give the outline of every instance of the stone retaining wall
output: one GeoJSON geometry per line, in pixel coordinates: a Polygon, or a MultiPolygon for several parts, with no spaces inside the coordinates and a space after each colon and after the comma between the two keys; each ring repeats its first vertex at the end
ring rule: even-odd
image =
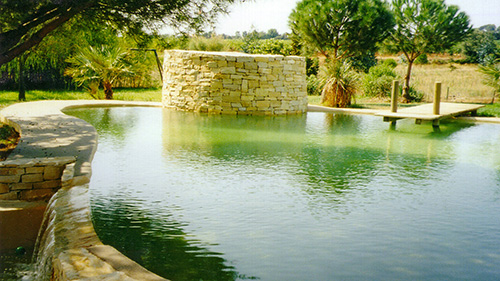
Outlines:
{"type": "Polygon", "coordinates": [[[305,59],[297,56],[265,55],[252,55],[240,53],[231,53],[167,50],[164,59],[164,80],[162,101],[164,106],[190,111],[221,114],[260,115],[273,115],[296,114],[304,113],[307,109],[306,70],[305,59]]]}
{"type": "Polygon", "coordinates": [[[68,171],[68,176],[63,179],[63,173],[67,165],[76,162],[76,157],[59,157],[57,158],[24,159],[10,160],[0,162],[0,200],[23,200],[27,201],[44,200],[48,200],[59,189],[66,183],[73,174],[68,171]]]}

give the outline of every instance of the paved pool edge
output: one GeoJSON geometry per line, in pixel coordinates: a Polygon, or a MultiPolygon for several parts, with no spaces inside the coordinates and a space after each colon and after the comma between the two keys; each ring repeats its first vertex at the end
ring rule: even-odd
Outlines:
{"type": "MultiPolygon", "coordinates": [[[[108,101],[92,100],[73,100],[69,101],[42,101],[17,103],[0,111],[0,119],[4,122],[13,126],[21,133],[21,139],[15,150],[8,156],[7,160],[15,162],[25,159],[33,159],[72,156],[76,158],[73,180],[69,186],[61,188],[53,197],[48,207],[53,213],[53,230],[47,232],[48,239],[52,239],[55,249],[49,249],[50,256],[46,261],[52,272],[50,280],[79,280],[83,279],[100,280],[167,280],[148,271],[113,248],[107,245],[103,245],[95,232],[90,216],[90,202],[88,192],[88,185],[91,175],[91,163],[97,148],[98,136],[95,128],[83,120],[63,114],[63,110],[71,108],[86,107],[121,107],[130,106],[153,107],[161,107],[160,103],[148,102],[108,101]]],[[[13,202],[9,200],[1,200],[0,205],[0,212],[5,208],[1,207],[6,204],[22,206],[24,202],[13,202]]]]}

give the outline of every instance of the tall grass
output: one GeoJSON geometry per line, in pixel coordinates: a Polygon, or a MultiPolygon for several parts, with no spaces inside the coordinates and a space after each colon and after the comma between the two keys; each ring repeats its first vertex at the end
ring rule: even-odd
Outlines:
{"type": "MultiPolygon", "coordinates": [[[[415,65],[412,70],[411,85],[417,90],[424,93],[424,101],[432,102],[434,93],[434,83],[439,80],[442,84],[442,100],[446,100],[447,97],[449,101],[466,102],[479,102],[483,103],[491,101],[493,94],[493,88],[483,84],[484,77],[478,70],[478,65],[467,65],[451,64],[433,64],[415,65]]],[[[406,65],[397,65],[396,72],[400,77],[404,77],[406,70],[406,65]]]]}

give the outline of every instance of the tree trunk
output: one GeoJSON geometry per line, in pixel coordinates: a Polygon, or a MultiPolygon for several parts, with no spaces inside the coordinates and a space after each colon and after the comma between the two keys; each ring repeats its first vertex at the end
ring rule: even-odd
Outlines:
{"type": "Polygon", "coordinates": [[[410,89],[410,80],[411,76],[412,66],[415,60],[416,59],[411,59],[407,57],[408,61],[407,73],[406,74],[404,80],[403,91],[402,98],[403,98],[402,102],[407,103],[411,102],[411,99],[409,91],[410,89]]]}
{"type": "Polygon", "coordinates": [[[113,94],[112,85],[109,81],[104,81],[103,84],[105,96],[105,99],[110,100],[114,99],[113,98],[113,94]]]}
{"type": "Polygon", "coordinates": [[[25,91],[26,93],[25,87],[24,70],[25,56],[23,55],[19,57],[18,58],[18,65],[19,63],[18,72],[18,83],[19,89],[18,100],[21,101],[25,101],[26,99],[25,91]]]}

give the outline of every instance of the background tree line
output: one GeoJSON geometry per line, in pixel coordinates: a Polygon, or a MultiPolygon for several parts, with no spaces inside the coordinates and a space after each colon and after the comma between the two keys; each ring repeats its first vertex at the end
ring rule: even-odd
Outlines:
{"type": "MultiPolygon", "coordinates": [[[[456,7],[446,5],[443,0],[393,0],[389,2],[377,0],[304,0],[299,2],[288,19],[292,34],[279,34],[275,28],[266,32],[254,30],[239,32],[234,35],[220,35],[202,30],[210,21],[202,21],[203,17],[188,19],[178,15],[189,11],[189,3],[195,5],[202,0],[179,1],[179,7],[164,8],[161,15],[143,14],[143,23],[131,20],[127,13],[134,14],[140,6],[137,0],[126,0],[132,4],[119,16],[102,20],[103,14],[92,9],[73,16],[62,25],[45,36],[44,40],[8,63],[0,64],[0,89],[14,89],[24,84],[31,89],[66,89],[86,87],[97,97],[96,87],[104,87],[104,82],[97,83],[92,68],[87,68],[87,73],[74,71],[91,62],[88,51],[86,60],[81,57],[85,50],[93,50],[94,63],[100,62],[101,71],[99,75],[111,77],[113,87],[161,87],[160,78],[153,53],[141,50],[155,49],[161,57],[164,49],[185,49],[211,51],[237,51],[249,53],[292,55],[302,55],[308,57],[308,90],[310,94],[325,93],[323,89],[338,90],[353,94],[359,87],[367,95],[384,96],[391,81],[396,78],[394,67],[399,63],[406,63],[408,67],[403,95],[407,101],[418,100],[422,97],[410,86],[411,68],[414,63],[426,63],[428,54],[434,53],[461,54],[461,58],[454,62],[490,65],[499,58],[500,27],[488,25],[471,30],[467,16],[456,7]],[[175,35],[161,35],[143,25],[152,25],[162,17],[179,26],[190,26],[191,35],[182,32],[175,35]],[[376,54],[394,54],[401,57],[400,61],[377,62],[376,54]],[[115,61],[108,59],[105,63],[104,54],[115,54],[115,61]],[[118,72],[116,77],[108,74],[114,69],[118,72]]],[[[14,18],[0,26],[0,38],[15,29],[16,23],[23,22],[14,18]]],[[[353,97],[334,100],[330,97],[329,106],[348,106],[353,97]]],[[[208,15],[212,21],[232,0],[218,1],[220,7],[208,15]]],[[[0,7],[0,15],[6,15],[10,8],[2,1],[0,7]]],[[[165,4],[169,2],[141,0],[149,5],[165,4]]],[[[19,7],[9,7],[20,15],[19,7]]],[[[107,0],[116,7],[117,3],[107,0]]],[[[60,3],[73,3],[67,0],[60,3]]]]}

